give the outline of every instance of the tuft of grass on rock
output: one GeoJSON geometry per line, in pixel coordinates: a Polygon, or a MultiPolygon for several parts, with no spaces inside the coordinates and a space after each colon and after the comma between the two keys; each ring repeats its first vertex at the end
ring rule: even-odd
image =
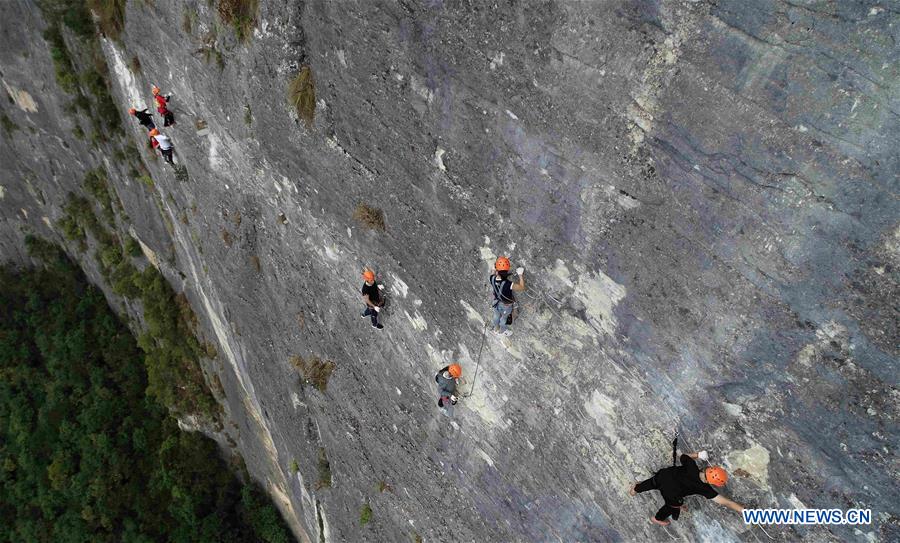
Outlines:
{"type": "Polygon", "coordinates": [[[0,116],[0,125],[5,133],[10,137],[13,133],[13,132],[19,129],[19,126],[13,121],[3,112],[0,116]]]}
{"type": "Polygon", "coordinates": [[[384,215],[382,210],[368,205],[364,203],[359,203],[356,207],[353,213],[353,218],[365,227],[374,230],[379,230],[384,231],[386,227],[384,219],[384,215]]]}
{"type": "Polygon", "coordinates": [[[125,251],[128,256],[135,258],[142,256],[143,254],[140,244],[134,237],[129,236],[125,242],[125,251]]]}
{"type": "Polygon", "coordinates": [[[322,359],[314,355],[304,359],[303,357],[294,355],[290,358],[290,362],[298,371],[304,384],[310,384],[322,392],[326,391],[328,381],[333,371],[335,366],[334,362],[322,359]]]}
{"type": "Polygon", "coordinates": [[[316,490],[323,488],[330,488],[332,485],[332,475],[329,461],[324,447],[319,447],[318,454],[318,480],[315,486],[316,490]]]}
{"type": "Polygon", "coordinates": [[[360,517],[359,521],[361,526],[365,526],[367,524],[371,521],[373,512],[369,504],[366,501],[363,505],[360,511],[360,517]]]}
{"type": "Polygon", "coordinates": [[[116,41],[120,41],[120,37],[125,25],[125,10],[126,0],[86,0],[86,4],[96,16],[97,23],[101,32],[108,37],[116,41]]]}
{"type": "Polygon", "coordinates": [[[299,466],[296,460],[297,459],[293,459],[290,464],[289,469],[292,475],[296,474],[299,470],[299,466]]]}
{"type": "Polygon", "coordinates": [[[316,104],[315,83],[311,68],[308,66],[303,66],[295,77],[290,83],[288,87],[288,101],[296,110],[299,117],[310,127],[313,125],[316,104]]]}
{"type": "Polygon", "coordinates": [[[258,8],[258,0],[218,0],[217,10],[220,17],[224,22],[232,26],[238,39],[243,42],[249,38],[256,23],[258,8]]]}

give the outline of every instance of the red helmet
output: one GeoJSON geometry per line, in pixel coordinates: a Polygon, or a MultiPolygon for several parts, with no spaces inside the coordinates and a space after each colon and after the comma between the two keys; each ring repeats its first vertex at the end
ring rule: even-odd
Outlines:
{"type": "Polygon", "coordinates": [[[370,269],[365,269],[362,275],[365,281],[370,282],[374,281],[375,279],[375,272],[370,269]]]}
{"type": "Polygon", "coordinates": [[[716,466],[710,466],[705,469],[705,473],[707,481],[711,485],[719,487],[723,486],[727,483],[728,477],[727,472],[722,467],[716,466]]]}
{"type": "Polygon", "coordinates": [[[136,111],[137,110],[133,107],[130,107],[128,111],[130,115],[135,115],[136,111]]]}
{"type": "Polygon", "coordinates": [[[505,256],[501,256],[496,259],[495,266],[496,271],[509,271],[511,268],[511,264],[509,259],[505,256]]]}
{"type": "Polygon", "coordinates": [[[149,131],[149,135],[151,138],[160,134],[159,130],[155,128],[154,128],[149,131]]]}
{"type": "Polygon", "coordinates": [[[152,88],[152,94],[155,96],[159,94],[160,94],[161,91],[160,88],[154,85],[152,88]]]}
{"type": "Polygon", "coordinates": [[[462,374],[462,367],[458,364],[451,364],[448,368],[448,372],[452,378],[459,378],[462,374]]]}

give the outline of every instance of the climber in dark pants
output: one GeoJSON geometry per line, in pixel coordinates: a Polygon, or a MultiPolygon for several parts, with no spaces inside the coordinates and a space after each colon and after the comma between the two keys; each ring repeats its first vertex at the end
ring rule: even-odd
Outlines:
{"type": "Polygon", "coordinates": [[[366,305],[365,309],[361,316],[371,318],[372,327],[377,330],[381,330],[385,327],[378,322],[378,317],[382,307],[384,306],[385,301],[378,284],[376,283],[374,270],[365,269],[363,273],[364,284],[361,290],[362,297],[366,305]]]}
{"type": "Polygon", "coordinates": [[[721,487],[726,484],[728,477],[726,471],[718,466],[710,466],[701,472],[695,462],[697,458],[708,460],[706,450],[698,453],[682,454],[680,458],[681,465],[661,469],[651,478],[633,485],[629,492],[631,496],[651,490],[659,490],[665,503],[650,521],[661,526],[668,526],[670,516],[677,521],[680,511],[685,509],[683,498],[692,495],[699,494],[737,512],[743,511],[744,507],[720,495],[711,485],[721,487]]]}
{"type": "Polygon", "coordinates": [[[171,99],[172,93],[163,95],[158,87],[154,85],[152,88],[152,92],[157,103],[157,110],[164,120],[163,127],[168,127],[175,124],[174,114],[168,108],[168,103],[171,99]]]}
{"type": "Polygon", "coordinates": [[[155,124],[153,120],[152,114],[148,112],[146,108],[139,110],[133,107],[129,109],[129,114],[135,117],[141,125],[145,127],[148,131],[155,128],[155,124]]]}
{"type": "Polygon", "coordinates": [[[456,395],[459,380],[462,374],[462,367],[458,364],[452,364],[441,369],[435,376],[435,380],[438,385],[439,398],[437,403],[442,413],[446,416],[452,416],[452,406],[456,405],[458,399],[456,395]]]}

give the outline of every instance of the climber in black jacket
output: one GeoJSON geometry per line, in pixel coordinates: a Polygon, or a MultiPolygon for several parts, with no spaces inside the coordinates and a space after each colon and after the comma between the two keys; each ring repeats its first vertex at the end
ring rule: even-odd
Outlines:
{"type": "Polygon", "coordinates": [[[152,114],[148,112],[146,108],[139,110],[133,107],[129,108],[129,114],[133,116],[138,120],[139,124],[143,125],[148,131],[155,128],[155,124],[153,120],[152,114]]]}

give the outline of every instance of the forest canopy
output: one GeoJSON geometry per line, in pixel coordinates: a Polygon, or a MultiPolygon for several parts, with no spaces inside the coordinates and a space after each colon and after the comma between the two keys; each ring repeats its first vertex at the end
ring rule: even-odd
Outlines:
{"type": "Polygon", "coordinates": [[[229,469],[214,442],[198,433],[183,432],[155,396],[148,395],[144,353],[129,330],[110,309],[104,297],[59,250],[40,240],[31,246],[47,263],[43,269],[18,270],[0,267],[0,542],[253,542],[292,542],[284,521],[258,487],[241,483],[229,469]]]}

